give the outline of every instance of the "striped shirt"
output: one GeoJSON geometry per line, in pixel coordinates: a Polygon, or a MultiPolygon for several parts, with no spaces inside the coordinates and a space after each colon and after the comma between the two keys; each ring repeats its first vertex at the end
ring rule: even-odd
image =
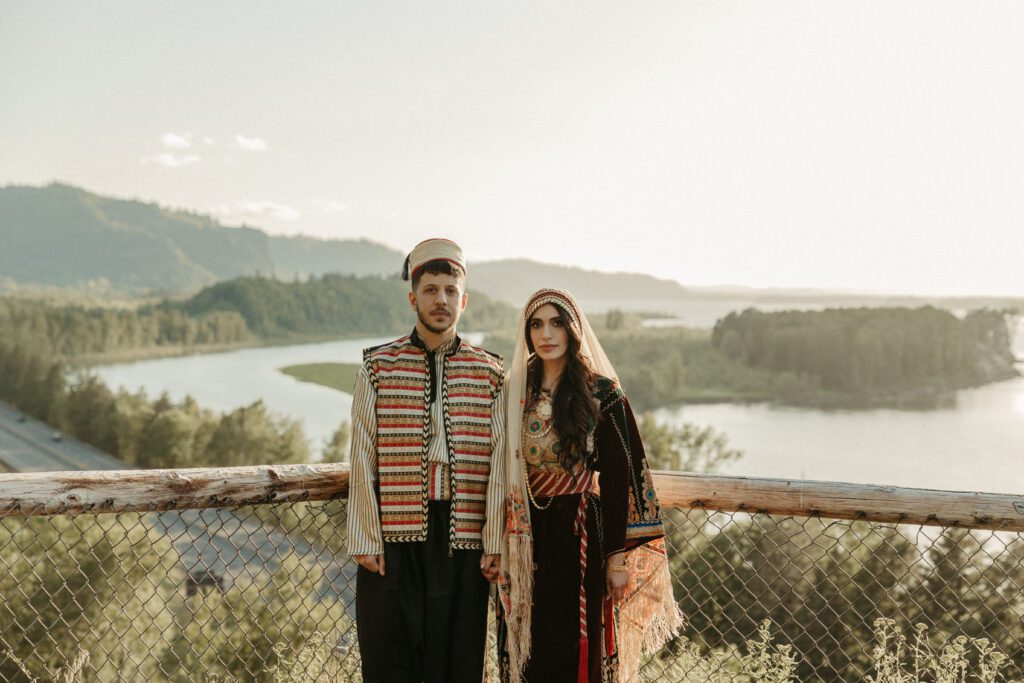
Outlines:
{"type": "MultiPolygon", "coordinates": [[[[351,419],[352,425],[350,490],[348,512],[348,549],[350,555],[383,554],[383,541],[376,489],[377,482],[376,423],[376,393],[365,366],[358,373],[353,398],[351,419]]],[[[482,531],[484,554],[500,554],[504,529],[505,495],[504,469],[505,409],[505,391],[499,389],[492,412],[491,440],[492,454],[486,505],[487,520],[482,531]]],[[[448,500],[451,496],[451,471],[447,439],[444,428],[443,408],[438,386],[430,406],[431,430],[426,457],[430,464],[429,497],[435,500],[448,500]]],[[[438,383],[443,376],[446,354],[460,342],[456,337],[431,350],[434,356],[433,376],[438,383]]]]}

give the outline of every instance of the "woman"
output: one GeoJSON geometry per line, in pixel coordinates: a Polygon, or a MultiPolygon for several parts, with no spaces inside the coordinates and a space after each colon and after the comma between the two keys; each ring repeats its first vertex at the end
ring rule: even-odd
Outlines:
{"type": "Polygon", "coordinates": [[[532,295],[521,316],[508,384],[507,448],[505,466],[509,503],[500,595],[499,653],[504,681],[593,683],[635,679],[641,651],[654,652],[677,631],[682,619],[673,600],[657,499],[634,418],[609,361],[571,294],[561,290],[543,289],[532,295]]]}

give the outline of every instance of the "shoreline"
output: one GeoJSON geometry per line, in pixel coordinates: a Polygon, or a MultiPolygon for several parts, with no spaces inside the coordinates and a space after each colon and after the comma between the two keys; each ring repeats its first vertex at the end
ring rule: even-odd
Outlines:
{"type": "Polygon", "coordinates": [[[167,345],[137,349],[128,349],[103,353],[82,354],[69,359],[72,364],[90,367],[169,358],[227,353],[247,349],[292,346],[350,340],[376,336],[369,333],[360,332],[348,334],[315,335],[283,339],[261,340],[220,344],[190,345],[167,345]]]}
{"type": "MultiPolygon", "coordinates": [[[[914,412],[939,410],[955,407],[960,392],[1015,380],[1023,376],[1019,371],[1016,375],[1002,377],[974,385],[939,391],[919,389],[890,395],[868,396],[833,394],[823,394],[812,400],[786,400],[781,398],[761,395],[730,395],[729,390],[695,390],[692,396],[679,400],[650,407],[642,412],[681,408],[687,406],[731,404],[736,405],[765,405],[832,412],[846,411],[899,410],[914,412]]],[[[350,375],[354,375],[357,364],[327,362],[284,367],[277,370],[300,381],[324,387],[350,395],[351,394],[338,386],[338,382],[322,377],[315,377],[313,372],[343,373],[344,383],[348,383],[350,375]]]]}

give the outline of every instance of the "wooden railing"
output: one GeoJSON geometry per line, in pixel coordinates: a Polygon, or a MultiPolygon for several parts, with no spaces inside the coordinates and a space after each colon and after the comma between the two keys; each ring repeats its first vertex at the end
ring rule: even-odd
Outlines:
{"type": "MultiPolygon", "coordinates": [[[[91,656],[88,667],[96,681],[117,678],[159,679],[201,672],[208,677],[256,676],[313,658],[324,663],[325,680],[357,680],[359,663],[352,620],[355,566],[343,551],[349,469],[340,463],[226,468],[0,474],[0,682],[51,675],[54,658],[77,652],[91,656]],[[32,635],[35,625],[67,622],[64,635],[32,635]],[[226,632],[219,624],[238,624],[226,632]]],[[[797,680],[865,680],[871,674],[878,619],[895,619],[903,630],[925,623],[938,643],[989,643],[1007,656],[1004,671],[1007,677],[1024,676],[1024,495],[960,492],[828,482],[657,472],[654,479],[666,520],[666,536],[677,600],[687,619],[686,638],[644,663],[643,680],[745,680],[743,652],[749,651],[759,623],[771,624],[772,636],[798,654],[797,680]]]]}
{"type": "MultiPolygon", "coordinates": [[[[31,515],[52,512],[107,512],[213,508],[273,502],[327,500],[347,497],[349,468],[341,463],[247,467],[156,470],[49,472],[0,475],[0,515],[31,515]]],[[[682,509],[700,508],[725,512],[753,512],[777,515],[1012,531],[1024,531],[1024,495],[964,492],[819,481],[742,477],[659,471],[655,473],[655,484],[662,507],[682,509]]]]}

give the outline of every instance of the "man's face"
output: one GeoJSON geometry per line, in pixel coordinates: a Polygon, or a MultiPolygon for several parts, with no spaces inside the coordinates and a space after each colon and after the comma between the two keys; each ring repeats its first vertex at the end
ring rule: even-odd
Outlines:
{"type": "Polygon", "coordinates": [[[420,323],[427,329],[436,334],[442,334],[455,327],[468,301],[468,296],[464,290],[464,285],[460,279],[451,275],[426,273],[421,276],[417,289],[409,294],[410,303],[416,312],[420,323]]]}

